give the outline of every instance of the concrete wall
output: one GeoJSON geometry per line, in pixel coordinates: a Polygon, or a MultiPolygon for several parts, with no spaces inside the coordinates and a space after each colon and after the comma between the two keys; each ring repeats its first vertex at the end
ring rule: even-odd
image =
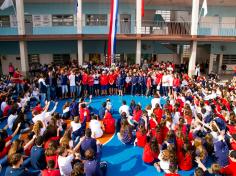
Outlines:
{"type": "Polygon", "coordinates": [[[6,56],[0,56],[1,61],[2,69],[3,74],[8,74],[8,69],[9,63],[12,63],[15,68],[19,68],[20,71],[21,69],[21,65],[20,60],[18,60],[15,58],[20,56],[18,55],[8,55],[6,56]]]}

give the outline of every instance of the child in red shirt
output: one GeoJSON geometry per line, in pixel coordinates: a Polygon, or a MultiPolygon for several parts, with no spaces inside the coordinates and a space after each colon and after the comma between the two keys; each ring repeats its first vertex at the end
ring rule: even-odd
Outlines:
{"type": "Polygon", "coordinates": [[[147,139],[147,132],[144,126],[143,125],[139,125],[138,130],[136,133],[136,137],[135,144],[140,147],[144,147],[146,145],[147,139]]]}
{"type": "Polygon", "coordinates": [[[60,176],[60,172],[59,169],[54,169],[55,165],[55,164],[54,160],[49,160],[47,163],[47,169],[46,169],[42,171],[41,170],[41,175],[44,176],[60,176]]]}
{"type": "Polygon", "coordinates": [[[115,119],[114,119],[109,111],[106,111],[105,114],[103,121],[103,124],[105,129],[105,133],[110,134],[114,133],[115,131],[115,119]]]}
{"type": "Polygon", "coordinates": [[[145,163],[148,164],[152,165],[156,162],[158,161],[159,149],[158,144],[156,138],[153,138],[149,141],[151,142],[146,143],[146,145],[145,145],[142,158],[145,163]]]}
{"type": "Polygon", "coordinates": [[[85,98],[86,97],[88,93],[88,87],[87,89],[88,83],[88,75],[85,70],[82,75],[82,80],[81,84],[82,82],[82,87],[85,98]]]}
{"type": "Polygon", "coordinates": [[[103,71],[101,76],[100,77],[101,92],[101,95],[107,95],[108,84],[109,80],[108,76],[105,71],[103,71]]]}

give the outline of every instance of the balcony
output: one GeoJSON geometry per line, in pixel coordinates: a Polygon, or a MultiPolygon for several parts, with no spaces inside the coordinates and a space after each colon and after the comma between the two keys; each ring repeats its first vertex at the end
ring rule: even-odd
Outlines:
{"type": "Polygon", "coordinates": [[[229,37],[236,36],[236,24],[234,23],[217,23],[205,22],[201,22],[199,25],[198,31],[198,35],[209,36],[222,36],[229,37]]]}
{"type": "Polygon", "coordinates": [[[141,33],[143,34],[147,34],[164,35],[191,35],[191,22],[182,22],[172,21],[168,22],[162,21],[142,21],[141,33]]]}

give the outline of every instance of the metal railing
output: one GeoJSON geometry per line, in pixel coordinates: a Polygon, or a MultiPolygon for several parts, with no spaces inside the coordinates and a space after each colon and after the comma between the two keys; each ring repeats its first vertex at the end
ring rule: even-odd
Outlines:
{"type": "Polygon", "coordinates": [[[149,34],[166,35],[190,35],[191,33],[191,22],[184,22],[172,21],[168,22],[162,21],[142,21],[141,33],[144,34],[149,34]]]}
{"type": "Polygon", "coordinates": [[[206,22],[200,22],[198,29],[198,35],[216,36],[236,36],[236,23],[227,23],[221,22],[223,23],[206,22]]]}

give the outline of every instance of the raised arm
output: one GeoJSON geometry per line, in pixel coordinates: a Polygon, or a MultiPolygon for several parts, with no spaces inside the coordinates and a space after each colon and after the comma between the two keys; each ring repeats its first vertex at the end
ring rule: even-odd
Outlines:
{"type": "Polygon", "coordinates": [[[17,127],[14,132],[11,136],[12,136],[13,139],[19,131],[21,124],[22,123],[18,123],[17,127]]]}
{"type": "Polygon", "coordinates": [[[24,146],[24,152],[26,150],[33,144],[36,137],[36,135],[34,135],[32,139],[24,146]]]}

